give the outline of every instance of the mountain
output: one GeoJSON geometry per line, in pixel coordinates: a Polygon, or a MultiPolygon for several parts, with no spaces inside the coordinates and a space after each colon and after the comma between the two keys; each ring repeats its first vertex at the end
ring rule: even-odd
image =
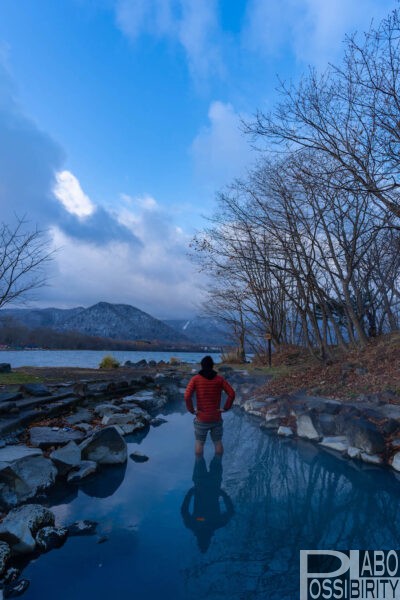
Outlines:
{"type": "Polygon", "coordinates": [[[228,346],[232,345],[232,340],[230,339],[227,327],[223,321],[216,318],[200,317],[195,317],[191,319],[180,319],[164,320],[165,323],[194,343],[215,346],[228,346]]]}
{"type": "Polygon", "coordinates": [[[167,324],[132,306],[121,304],[113,304],[105,302],[100,302],[88,308],[58,309],[51,308],[43,309],[4,309],[0,311],[0,317],[10,317],[14,320],[30,328],[46,327],[61,332],[73,331],[92,336],[122,340],[141,340],[170,342],[174,343],[181,342],[188,343],[188,339],[183,333],[171,327],[167,324]]]}
{"type": "Polygon", "coordinates": [[[68,309],[49,308],[39,309],[0,309],[0,317],[9,317],[31,329],[42,327],[56,329],[61,326],[67,319],[76,315],[85,310],[83,307],[68,309]]]}

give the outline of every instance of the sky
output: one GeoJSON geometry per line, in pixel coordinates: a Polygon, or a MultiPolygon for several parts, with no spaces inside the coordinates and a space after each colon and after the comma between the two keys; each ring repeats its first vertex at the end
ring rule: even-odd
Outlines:
{"type": "Polygon", "coordinates": [[[340,60],[345,33],[362,32],[399,4],[393,0],[0,0],[0,221],[12,225],[17,215],[47,231],[55,254],[49,269],[49,285],[38,291],[32,305],[61,307],[86,306],[102,301],[131,304],[159,318],[189,318],[198,313],[207,281],[189,257],[189,244],[195,232],[207,226],[207,218],[215,208],[215,193],[245,173],[257,156],[242,131],[242,121],[250,120],[258,109],[269,111],[277,100],[278,78],[296,81],[310,64],[320,70],[340,60]]]}

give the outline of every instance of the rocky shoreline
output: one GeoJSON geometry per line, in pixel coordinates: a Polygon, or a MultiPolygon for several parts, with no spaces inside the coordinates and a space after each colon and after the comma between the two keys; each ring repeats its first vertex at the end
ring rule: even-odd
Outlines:
{"type": "Polygon", "coordinates": [[[272,397],[262,397],[258,395],[240,404],[242,409],[259,420],[261,428],[284,437],[290,437],[308,440],[339,456],[371,465],[388,466],[396,473],[400,471],[400,398],[393,393],[389,392],[368,395],[364,394],[351,402],[338,399],[310,396],[303,392],[272,397]]]}
{"type": "MultiPolygon", "coordinates": [[[[92,379],[43,384],[37,383],[0,389],[0,508],[2,520],[0,524],[0,597],[11,597],[22,594],[30,582],[19,578],[21,565],[40,554],[62,545],[69,536],[96,533],[96,522],[78,521],[61,527],[55,521],[55,515],[46,505],[49,495],[60,483],[65,491],[77,489],[95,475],[100,475],[104,466],[125,464],[128,459],[144,463],[148,458],[135,451],[128,457],[126,437],[132,435],[146,435],[151,428],[164,424],[162,416],[177,401],[183,409],[183,391],[192,373],[188,365],[142,364],[128,366],[97,378],[95,371],[92,379]]],[[[218,370],[225,375],[238,392],[235,405],[260,422],[260,426],[267,431],[284,437],[304,439],[354,463],[382,466],[389,465],[395,474],[400,470],[400,400],[389,393],[361,397],[351,402],[299,393],[274,397],[261,396],[258,389],[268,376],[251,374],[244,370],[221,366],[218,370]]]]}
{"type": "MultiPolygon", "coordinates": [[[[147,374],[139,374],[143,364],[138,367],[138,375],[130,380],[125,376],[132,371],[119,370],[118,375],[110,373],[108,380],[94,381],[62,382],[57,384],[28,384],[1,390],[0,395],[0,506],[2,521],[0,525],[0,597],[12,597],[22,594],[29,582],[18,580],[20,559],[46,552],[63,544],[69,535],[87,534],[97,524],[82,522],[72,523],[67,527],[56,527],[53,512],[44,506],[49,493],[60,483],[66,488],[83,483],[94,474],[100,473],[104,465],[123,465],[128,459],[126,436],[139,432],[145,435],[151,428],[167,422],[158,415],[172,402],[182,398],[182,380],[186,373],[164,367],[147,374]]],[[[147,458],[135,452],[131,460],[141,461],[147,458]]]]}

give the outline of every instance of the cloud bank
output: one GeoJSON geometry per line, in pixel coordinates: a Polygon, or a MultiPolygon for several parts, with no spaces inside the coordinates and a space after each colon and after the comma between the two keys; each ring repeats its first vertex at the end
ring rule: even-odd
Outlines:
{"type": "Polygon", "coordinates": [[[35,226],[48,230],[52,245],[57,251],[50,272],[50,285],[37,293],[38,306],[56,305],[62,307],[91,304],[101,300],[133,304],[158,316],[170,317],[195,314],[195,303],[199,296],[199,283],[192,265],[186,255],[188,240],[184,233],[173,225],[168,215],[151,196],[136,199],[124,194],[118,199],[112,212],[93,202],[76,175],[64,168],[65,154],[62,148],[25,115],[16,98],[16,91],[11,78],[5,68],[0,64],[0,194],[1,220],[12,226],[16,216],[25,218],[31,228],[35,226]]]}

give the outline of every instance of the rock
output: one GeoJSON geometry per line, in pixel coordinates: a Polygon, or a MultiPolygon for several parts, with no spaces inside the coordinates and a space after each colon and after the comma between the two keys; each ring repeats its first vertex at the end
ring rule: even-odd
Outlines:
{"type": "Polygon", "coordinates": [[[260,428],[268,430],[277,429],[280,427],[282,419],[281,416],[267,415],[266,419],[260,423],[260,428]]]}
{"type": "Polygon", "coordinates": [[[24,578],[17,582],[13,582],[5,587],[5,598],[11,598],[18,597],[24,594],[28,588],[30,584],[29,580],[24,578]]]}
{"type": "Polygon", "coordinates": [[[383,436],[375,424],[361,417],[350,420],[347,423],[345,434],[349,442],[349,445],[359,448],[366,453],[371,455],[383,452],[385,449],[385,444],[383,436]]]}
{"type": "Polygon", "coordinates": [[[225,373],[233,371],[233,368],[229,366],[225,365],[222,365],[218,367],[218,371],[221,372],[225,372],[225,373]]]}
{"type": "Polygon", "coordinates": [[[93,430],[93,426],[91,424],[83,422],[84,423],[78,423],[77,422],[76,427],[84,431],[86,434],[92,431],[93,430]]]}
{"type": "Polygon", "coordinates": [[[85,436],[84,432],[68,428],[55,431],[50,427],[32,427],[30,430],[30,440],[32,445],[36,447],[45,448],[67,444],[70,440],[78,442],[82,440],[85,436]]]}
{"type": "Polygon", "coordinates": [[[157,427],[165,423],[167,423],[167,420],[159,417],[155,417],[157,418],[152,418],[150,421],[150,425],[154,426],[152,427],[157,427]]]}
{"type": "Polygon", "coordinates": [[[361,450],[360,449],[353,446],[349,446],[347,450],[347,453],[349,457],[353,459],[358,458],[360,458],[361,452],[361,450]]]}
{"type": "Polygon", "coordinates": [[[382,464],[383,460],[382,459],[379,455],[375,454],[372,455],[364,452],[361,452],[360,457],[364,462],[371,464],[379,465],[382,464]]]}
{"type": "Polygon", "coordinates": [[[102,419],[102,424],[105,425],[115,425],[119,424],[119,425],[131,423],[136,420],[136,418],[133,414],[129,413],[123,414],[125,413],[120,413],[122,414],[105,415],[102,419]]]}
{"type": "Polygon", "coordinates": [[[318,430],[320,430],[323,436],[335,436],[337,432],[337,419],[335,415],[331,414],[320,413],[318,416],[318,430]]]}
{"type": "Polygon", "coordinates": [[[255,399],[251,399],[246,401],[243,405],[244,410],[250,414],[254,414],[258,416],[264,416],[264,412],[260,409],[265,409],[267,405],[267,403],[263,401],[253,400],[255,399]]]}
{"type": "Polygon", "coordinates": [[[379,408],[379,411],[386,417],[392,419],[400,420],[400,405],[386,404],[379,408]]]}
{"type": "Polygon", "coordinates": [[[0,463],[0,506],[1,510],[6,510],[17,505],[17,504],[30,498],[34,495],[34,490],[17,475],[13,469],[11,464],[7,463],[0,463]]]}
{"type": "Polygon", "coordinates": [[[0,577],[2,576],[6,569],[6,565],[11,555],[11,551],[10,547],[6,542],[2,541],[0,541],[0,577]]]}
{"type": "Polygon", "coordinates": [[[94,521],[88,520],[80,520],[75,522],[68,526],[67,530],[69,536],[85,535],[91,535],[95,534],[98,523],[94,521]]]}
{"type": "Polygon", "coordinates": [[[92,414],[89,410],[84,408],[79,408],[77,412],[72,415],[68,416],[65,420],[71,425],[74,425],[80,423],[80,422],[89,421],[92,419],[92,414]]]}
{"type": "Polygon", "coordinates": [[[346,436],[333,436],[331,437],[325,437],[320,441],[320,445],[324,447],[344,453],[348,450],[348,442],[346,436]]]}
{"type": "Polygon", "coordinates": [[[306,414],[302,414],[297,417],[297,435],[300,437],[311,440],[320,440],[321,438],[320,434],[317,431],[312,420],[311,416],[306,414]]]}
{"type": "Polygon", "coordinates": [[[109,415],[121,412],[121,408],[118,406],[111,403],[104,403],[97,405],[94,410],[95,413],[101,417],[104,417],[105,415],[109,415]]]}
{"type": "Polygon", "coordinates": [[[36,546],[35,536],[39,529],[48,525],[53,526],[55,518],[53,513],[49,509],[37,504],[28,504],[11,510],[0,525],[0,540],[6,541],[10,546],[13,554],[26,554],[34,551],[36,546]]]}
{"type": "Polygon", "coordinates": [[[12,463],[12,469],[18,476],[31,490],[31,497],[42,491],[47,489],[53,485],[56,479],[57,471],[51,460],[42,456],[29,456],[17,460],[12,463]]]}
{"type": "Polygon", "coordinates": [[[13,412],[19,412],[19,410],[17,407],[15,402],[3,402],[1,403],[0,404],[0,414],[5,414],[13,412]]]}
{"type": "Polygon", "coordinates": [[[289,437],[293,436],[293,430],[289,427],[284,426],[280,426],[277,431],[278,435],[284,436],[285,437],[289,437]]]}
{"type": "Polygon", "coordinates": [[[9,402],[16,401],[22,398],[22,394],[19,392],[3,392],[1,393],[0,394],[0,403],[5,402],[9,402]]]}
{"type": "Polygon", "coordinates": [[[147,365],[147,361],[144,359],[141,360],[135,363],[134,364],[135,367],[146,367],[147,365]]]}
{"type": "Polygon", "coordinates": [[[59,527],[45,526],[38,531],[35,538],[37,546],[44,552],[47,552],[53,549],[61,547],[67,538],[68,532],[67,528],[59,527]]]}
{"type": "Polygon", "coordinates": [[[51,460],[56,464],[59,474],[65,474],[74,467],[78,466],[81,461],[81,451],[78,445],[74,441],[70,441],[69,443],[64,446],[53,451],[50,455],[51,460]]]}
{"type": "Polygon", "coordinates": [[[75,395],[79,396],[80,398],[84,398],[87,396],[88,392],[88,386],[87,382],[84,382],[80,381],[82,382],[77,382],[73,387],[73,391],[75,395]]]}
{"type": "Polygon", "coordinates": [[[146,426],[146,425],[141,422],[136,422],[138,423],[131,423],[127,424],[115,425],[115,427],[119,433],[123,436],[131,434],[137,431],[143,430],[146,426]]]}
{"type": "Polygon", "coordinates": [[[11,371],[11,365],[8,363],[0,363],[0,373],[10,373],[11,371]]]}
{"type": "Polygon", "coordinates": [[[4,581],[7,585],[8,584],[15,581],[19,576],[20,574],[20,570],[15,567],[9,567],[4,574],[4,581]]]}
{"type": "Polygon", "coordinates": [[[77,470],[70,471],[67,478],[68,483],[79,483],[83,479],[92,474],[96,472],[97,468],[97,463],[93,461],[88,460],[84,460],[79,463],[77,470]]]}
{"type": "Polygon", "coordinates": [[[400,452],[395,452],[397,453],[393,456],[391,464],[392,468],[400,472],[400,452]]]}
{"type": "Polygon", "coordinates": [[[129,455],[132,460],[136,462],[145,462],[149,460],[149,457],[139,452],[134,452],[129,455]]]}
{"type": "Polygon", "coordinates": [[[48,387],[40,383],[28,383],[21,385],[20,390],[24,393],[36,397],[40,397],[51,396],[51,392],[48,387]]]}
{"type": "Polygon", "coordinates": [[[127,446],[125,441],[119,432],[113,426],[109,426],[94,433],[80,444],[83,459],[92,460],[101,464],[113,464],[124,463],[127,459],[127,446]]]}
{"type": "Polygon", "coordinates": [[[148,366],[152,368],[156,367],[157,366],[157,362],[153,360],[151,360],[148,362],[148,366]]]}
{"type": "Polygon", "coordinates": [[[163,408],[167,402],[166,397],[155,397],[154,391],[148,390],[143,390],[130,396],[124,398],[124,402],[133,402],[143,409],[147,411],[152,411],[159,410],[163,408]]]}
{"type": "Polygon", "coordinates": [[[42,456],[43,454],[42,450],[38,448],[31,448],[27,446],[23,445],[9,445],[0,449],[0,462],[11,462],[15,460],[29,456],[42,456]]]}

